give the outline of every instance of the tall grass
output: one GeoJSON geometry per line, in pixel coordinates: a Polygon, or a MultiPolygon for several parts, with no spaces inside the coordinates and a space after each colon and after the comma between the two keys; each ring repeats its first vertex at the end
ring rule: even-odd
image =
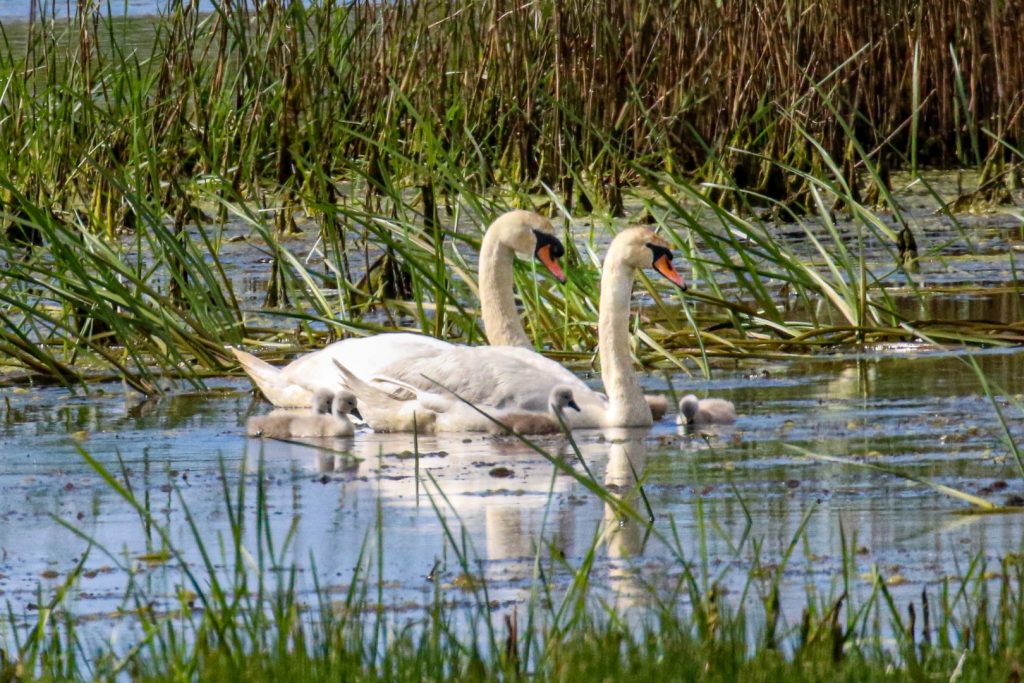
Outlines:
{"type": "Polygon", "coordinates": [[[339,177],[366,179],[373,191],[426,186],[440,199],[467,183],[479,190],[493,185],[545,183],[567,196],[574,187],[592,199],[618,204],[623,186],[635,181],[626,162],[675,173],[703,170],[709,180],[725,170],[742,186],[781,199],[802,186],[770,159],[810,173],[820,166],[801,129],[808,129],[832,158],[842,159],[852,141],[887,164],[978,165],[992,156],[1007,161],[1020,146],[1024,59],[1012,29],[1022,7],[1017,0],[986,4],[953,2],[850,3],[797,1],[600,4],[588,2],[515,4],[492,0],[463,7],[441,3],[323,3],[217,4],[213,15],[201,16],[190,3],[171,2],[150,43],[133,50],[124,25],[92,13],[102,6],[80,5],[70,20],[43,18],[6,41],[3,158],[22,193],[61,204],[84,200],[100,225],[123,221],[123,203],[98,168],[125,168],[149,192],[175,204],[188,202],[192,183],[206,175],[226,178],[234,189],[252,194],[269,185],[294,202],[332,197],[339,177]],[[814,91],[826,79],[827,93],[814,91]]]}
{"type": "MultiPolygon", "coordinates": [[[[1024,58],[1010,28],[1021,7],[1018,0],[987,4],[917,3],[700,2],[687,4],[509,3],[493,0],[464,6],[425,2],[215,4],[211,15],[176,0],[152,23],[109,18],[95,2],[78,3],[71,18],[44,16],[0,31],[0,222],[2,229],[0,348],[26,377],[75,384],[97,373],[122,376],[141,392],[159,393],[168,374],[200,384],[205,376],[225,370],[224,344],[259,343],[281,355],[348,334],[407,328],[473,343],[480,340],[470,254],[488,220],[510,204],[581,215],[596,206],[599,218],[619,214],[632,191],[675,236],[710,289],[695,317],[680,316],[658,298],[641,360],[678,362],[677,355],[773,354],[908,336],[888,292],[896,269],[874,272],[864,258],[863,239],[895,245],[897,236],[875,207],[876,200],[909,230],[890,194],[890,169],[938,164],[983,166],[982,186],[964,201],[1003,201],[1019,176],[1024,58]],[[227,223],[245,225],[270,257],[263,312],[241,304],[220,237],[227,223]],[[772,228],[780,220],[798,220],[818,256],[805,263],[772,228]],[[295,233],[317,234],[322,269],[289,245],[295,233]],[[849,245],[831,217],[840,209],[856,224],[857,242],[849,245]],[[810,318],[793,319],[788,294],[801,301],[810,318]],[[721,272],[735,279],[738,292],[719,286],[721,272]]],[[[588,358],[594,345],[595,278],[578,270],[562,293],[519,272],[519,289],[534,342],[568,358],[588,358]]],[[[977,343],[1020,343],[1019,329],[987,326],[969,337],[977,343]]],[[[570,250],[570,265],[596,261],[597,243],[570,250]]]]}

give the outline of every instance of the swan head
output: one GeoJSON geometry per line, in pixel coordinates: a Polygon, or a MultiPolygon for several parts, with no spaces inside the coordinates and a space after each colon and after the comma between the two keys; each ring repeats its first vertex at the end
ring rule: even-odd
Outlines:
{"type": "Polygon", "coordinates": [[[488,232],[495,232],[499,241],[524,258],[533,258],[540,262],[558,281],[564,283],[567,278],[558,261],[565,253],[564,246],[558,238],[554,227],[548,219],[538,214],[523,210],[513,210],[499,217],[491,226],[488,232]]]}
{"type": "Polygon", "coordinates": [[[552,411],[556,413],[560,413],[566,408],[571,408],[579,412],[581,409],[575,401],[572,388],[566,385],[558,385],[552,389],[549,400],[549,406],[552,411]]]}
{"type": "Polygon", "coordinates": [[[357,407],[357,399],[354,393],[346,389],[342,389],[333,394],[330,412],[336,417],[341,418],[351,414],[360,419],[363,419],[357,407]]]}
{"type": "Polygon", "coordinates": [[[683,397],[679,403],[679,423],[693,424],[699,408],[699,400],[697,396],[690,394],[683,397]]]}
{"type": "Polygon", "coordinates": [[[648,227],[635,227],[620,232],[612,241],[608,254],[609,258],[614,254],[618,261],[636,269],[652,268],[682,290],[686,290],[687,286],[683,278],[674,267],[672,263],[673,256],[670,244],[648,227]]]}

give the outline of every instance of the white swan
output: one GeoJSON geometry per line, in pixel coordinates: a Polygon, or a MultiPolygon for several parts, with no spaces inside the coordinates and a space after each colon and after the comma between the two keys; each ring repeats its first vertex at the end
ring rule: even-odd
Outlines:
{"type": "Polygon", "coordinates": [[[683,397],[679,403],[679,412],[677,416],[677,424],[684,425],[730,424],[735,422],[737,418],[734,406],[729,400],[714,398],[699,399],[693,393],[683,397]]]}
{"type": "Polygon", "coordinates": [[[334,437],[353,436],[355,427],[348,418],[349,413],[361,418],[357,406],[355,394],[347,390],[333,392],[327,389],[320,388],[313,393],[311,413],[305,413],[298,411],[276,410],[266,415],[250,417],[247,421],[246,428],[247,435],[274,438],[319,437],[334,437]]]}
{"type": "MultiPolygon", "coordinates": [[[[368,378],[382,368],[403,358],[424,356],[451,349],[451,343],[415,333],[384,333],[368,337],[343,339],[315,352],[307,353],[281,368],[270,365],[254,355],[233,347],[231,350],[243,368],[269,401],[278,407],[303,407],[309,405],[311,393],[320,387],[332,389],[336,387],[337,373],[332,360],[338,360],[359,377],[368,378]]],[[[513,263],[515,254],[536,258],[562,283],[566,276],[556,261],[565,253],[549,220],[535,213],[519,210],[504,213],[490,225],[482,241],[479,264],[479,290],[481,313],[488,342],[493,345],[531,346],[520,319],[513,293],[513,263]]]]}
{"type": "MultiPolygon", "coordinates": [[[[367,422],[377,431],[409,431],[420,429],[439,431],[486,431],[491,421],[471,408],[454,410],[448,391],[490,414],[521,410],[537,412],[545,408],[553,385],[568,385],[581,411],[566,415],[570,427],[640,427],[652,425],[652,414],[635,374],[630,353],[629,308],[635,269],[652,267],[683,290],[684,280],[673,268],[668,244],[646,227],[624,230],[612,241],[603,265],[599,314],[599,343],[602,377],[608,396],[597,393],[561,365],[528,349],[516,347],[455,347],[426,357],[406,357],[378,371],[380,388],[352,380],[358,373],[348,372],[345,378],[357,396],[367,422]],[[386,388],[387,382],[399,387],[388,394],[386,388]]],[[[339,362],[344,372],[351,369],[339,362]]]]}

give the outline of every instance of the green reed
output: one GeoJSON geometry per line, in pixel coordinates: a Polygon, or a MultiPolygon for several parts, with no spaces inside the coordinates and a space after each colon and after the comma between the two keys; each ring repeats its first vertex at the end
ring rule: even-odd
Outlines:
{"type": "MultiPolygon", "coordinates": [[[[970,8],[945,0],[922,12],[919,4],[809,7],[795,0],[731,4],[704,1],[688,6],[650,2],[610,7],[592,3],[352,3],[217,4],[211,15],[176,0],[159,19],[111,19],[96,2],[79,5],[72,16],[0,29],[0,250],[0,350],[25,377],[75,385],[96,374],[121,376],[141,392],[159,393],[168,374],[195,383],[225,370],[225,344],[263,344],[285,355],[343,335],[405,328],[472,343],[479,342],[472,260],[482,226],[508,206],[537,208],[565,218],[567,245],[575,219],[588,213],[613,227],[626,202],[642,203],[674,238],[707,288],[692,297],[701,305],[683,317],[645,280],[654,301],[640,361],[677,363],[688,356],[774,355],[908,337],[889,293],[901,260],[887,216],[908,227],[891,195],[890,169],[940,164],[983,168],[982,185],[946,211],[1007,199],[1019,175],[1022,118],[1013,94],[1024,90],[1024,61],[1006,23],[1020,12],[1018,0],[970,8]],[[263,309],[243,308],[223,259],[222,232],[241,221],[270,256],[263,309]],[[794,221],[818,253],[803,263],[777,234],[783,221],[794,221]],[[320,236],[317,268],[289,246],[296,233],[320,236]],[[893,267],[864,262],[865,238],[892,245],[893,267]],[[857,243],[847,244],[833,217],[854,222],[857,243]],[[810,316],[796,321],[786,311],[792,296],[810,316]]],[[[568,359],[589,360],[595,341],[596,275],[598,244],[569,247],[570,287],[556,288],[521,269],[515,279],[534,343],[568,359]]],[[[1021,343],[1019,330],[1005,325],[971,330],[940,322],[930,334],[978,343],[1021,343]]]]}
{"type": "MultiPolygon", "coordinates": [[[[524,8],[493,1],[454,10],[440,3],[270,4],[256,11],[244,4],[217,4],[213,15],[199,15],[191,4],[172,2],[163,18],[136,38],[126,28],[140,25],[100,17],[86,4],[70,20],[52,19],[12,30],[3,59],[8,91],[2,105],[9,124],[1,152],[22,192],[61,206],[85,201],[100,226],[115,227],[125,219],[116,192],[81,162],[92,157],[102,167],[144,169],[148,191],[176,205],[190,202],[190,183],[210,173],[253,196],[268,188],[293,204],[308,192],[323,198],[337,192],[335,178],[364,178],[374,193],[430,183],[440,198],[466,182],[479,191],[493,185],[550,186],[568,199],[620,209],[622,191],[636,181],[628,166],[638,161],[654,171],[740,176],[739,186],[788,202],[805,190],[764,158],[813,173],[818,164],[800,128],[816,120],[814,134],[831,157],[841,159],[852,139],[877,158],[908,158],[917,164],[981,163],[994,150],[1007,159],[999,140],[1019,149],[1020,123],[1012,97],[1024,78],[1005,20],[1019,9],[1015,2],[965,13],[957,3],[941,2],[922,14],[916,3],[809,11],[795,0],[724,7],[709,1],[686,8],[649,2],[608,9],[592,3],[539,3],[524,8]],[[992,73],[998,76],[1000,88],[976,89],[992,73]],[[955,31],[959,42],[928,39],[955,31]],[[965,127],[973,155],[962,150],[965,127]],[[824,99],[811,88],[828,82],[824,99]]],[[[292,227],[287,209],[277,227],[292,227]]]]}

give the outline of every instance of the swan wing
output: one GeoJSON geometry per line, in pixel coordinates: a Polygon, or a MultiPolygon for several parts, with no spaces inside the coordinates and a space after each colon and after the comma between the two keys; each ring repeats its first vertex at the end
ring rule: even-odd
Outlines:
{"type": "Polygon", "coordinates": [[[335,360],[342,362],[358,377],[369,378],[382,368],[404,357],[428,355],[453,347],[451,343],[421,335],[410,333],[385,333],[370,337],[350,338],[333,343],[320,350],[302,355],[284,367],[275,367],[251,354],[236,348],[230,348],[241,366],[270,402],[279,407],[304,407],[310,404],[312,393],[321,387],[334,391],[338,389],[338,374],[333,364],[335,360]]]}
{"type": "Polygon", "coordinates": [[[350,338],[335,342],[318,351],[303,355],[281,370],[283,376],[294,383],[322,386],[337,390],[335,361],[343,363],[348,371],[361,378],[368,379],[385,367],[405,357],[418,357],[432,354],[454,347],[451,343],[422,335],[407,333],[386,333],[368,337],[350,338]]]}

